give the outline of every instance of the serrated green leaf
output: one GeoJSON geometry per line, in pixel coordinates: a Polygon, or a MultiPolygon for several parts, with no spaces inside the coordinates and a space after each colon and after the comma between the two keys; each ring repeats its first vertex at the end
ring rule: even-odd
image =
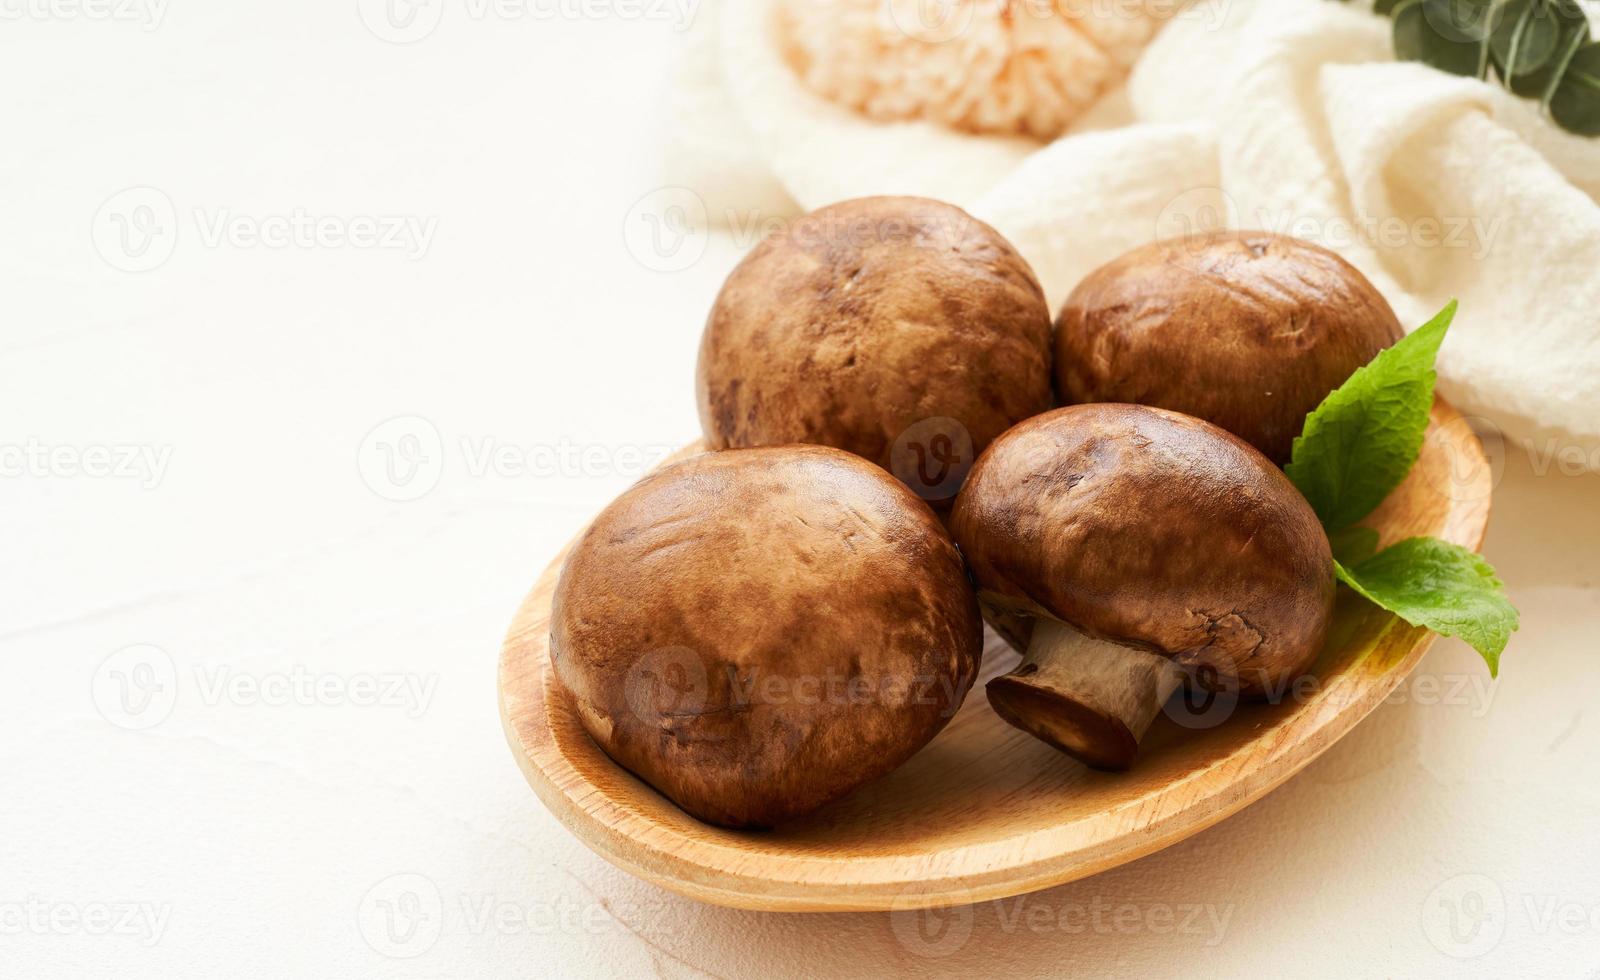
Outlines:
{"type": "Polygon", "coordinates": [[[1371,528],[1362,526],[1353,526],[1328,534],[1334,560],[1346,566],[1352,566],[1371,557],[1376,551],[1380,533],[1371,528]]]}
{"type": "Polygon", "coordinates": [[[1425,433],[1436,379],[1433,362],[1458,306],[1453,299],[1437,316],[1355,372],[1342,386],[1331,393],[1307,418],[1303,431],[1293,444],[1291,460],[1285,470],[1330,532],[1342,530],[1367,516],[1399,484],[1416,461],[1425,433]]]}
{"type": "Polygon", "coordinates": [[[1600,136],[1600,42],[1593,42],[1582,47],[1573,55],[1550,98],[1549,106],[1553,119],[1565,130],[1583,136],[1600,136]]]}
{"type": "Polygon", "coordinates": [[[1424,627],[1442,635],[1459,637],[1480,653],[1494,677],[1498,674],[1499,659],[1511,635],[1520,625],[1520,615],[1505,595],[1495,571],[1479,554],[1435,538],[1409,538],[1350,568],[1336,563],[1338,578],[1371,601],[1413,625],[1424,627]]]}

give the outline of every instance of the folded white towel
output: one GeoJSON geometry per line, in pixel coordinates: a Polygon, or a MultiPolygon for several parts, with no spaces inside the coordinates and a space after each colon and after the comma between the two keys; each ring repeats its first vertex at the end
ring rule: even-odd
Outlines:
{"type": "Polygon", "coordinates": [[[677,85],[672,181],[700,191],[714,220],[739,228],[853,196],[887,193],[921,194],[960,203],[1007,234],[1032,262],[1054,307],[1089,270],[1138,243],[1220,223],[1277,231],[1316,241],[1342,254],[1375,281],[1408,327],[1421,323],[1453,296],[1462,309],[1440,361],[1442,391],[1459,406],[1569,465],[1600,466],[1600,141],[1569,136],[1538,115],[1537,106],[1490,84],[1394,61],[1388,21],[1357,5],[1321,0],[1203,0],[1164,28],[1139,61],[1125,91],[1107,98],[1070,135],[1050,144],[953,132],[928,123],[874,123],[807,92],[783,61],[770,33],[769,0],[707,1],[690,37],[677,85]]]}

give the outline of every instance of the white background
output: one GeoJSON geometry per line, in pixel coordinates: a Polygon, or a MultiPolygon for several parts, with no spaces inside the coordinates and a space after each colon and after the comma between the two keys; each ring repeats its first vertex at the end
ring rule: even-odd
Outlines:
{"type": "Polygon", "coordinates": [[[590,853],[545,812],[514,767],[495,714],[495,656],[514,607],[555,550],[650,461],[697,435],[691,384],[696,337],[719,281],[749,242],[699,233],[656,253],[636,203],[654,192],[676,5],[579,4],[513,19],[454,0],[432,0],[413,44],[391,44],[366,27],[356,0],[233,3],[0,0],[0,541],[0,725],[0,977],[338,977],[990,975],[1594,976],[1600,969],[1600,775],[1588,672],[1600,631],[1600,478],[1563,475],[1557,446],[1507,449],[1488,549],[1525,616],[1496,685],[1462,644],[1441,641],[1403,691],[1298,778],[1221,826],[1128,867],[1033,896],[930,916],[752,914],[703,906],[636,881],[590,853]],[[318,237],[270,246],[252,237],[299,213],[326,220],[318,237]],[[399,250],[363,241],[368,218],[432,230],[399,250]]]}

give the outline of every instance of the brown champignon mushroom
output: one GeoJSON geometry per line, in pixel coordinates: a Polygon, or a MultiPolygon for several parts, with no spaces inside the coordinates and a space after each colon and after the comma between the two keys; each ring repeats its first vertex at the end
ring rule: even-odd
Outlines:
{"type": "Polygon", "coordinates": [[[1221,231],[1158,242],[1135,249],[1089,274],[1069,296],[1056,322],[1056,383],[1063,403],[1118,402],[1147,404],[1195,416],[1235,433],[1279,464],[1286,462],[1307,414],[1360,367],[1403,335],[1387,301],[1357,269],[1331,251],[1298,239],[1258,231],[1221,231]]]}
{"type": "Polygon", "coordinates": [[[1031,624],[1024,660],[1017,669],[988,683],[987,695],[1001,717],[1099,769],[1127,768],[1146,729],[1174,689],[1185,680],[1254,697],[1299,676],[1319,652],[1329,623],[1336,587],[1328,541],[1313,511],[1280,470],[1240,439],[1198,419],[1141,405],[1095,404],[1059,409],[1024,422],[1000,437],[977,462],[951,513],[952,532],[971,565],[986,613],[1013,642],[1031,624]]]}
{"type": "Polygon", "coordinates": [[[584,727],[605,752],[691,814],[710,823],[732,827],[766,827],[802,815],[897,767],[942,729],[973,682],[981,653],[982,621],[958,551],[926,504],[880,469],[855,456],[826,447],[791,446],[702,454],[648,475],[604,510],[573,548],[560,575],[552,605],[550,650],[556,676],[572,697],[584,727]]]}
{"type": "Polygon", "coordinates": [[[875,197],[842,202],[812,213],[761,242],[729,276],[708,318],[700,349],[697,377],[699,409],[707,445],[714,449],[793,443],[823,444],[850,451],[889,469],[930,502],[949,502],[977,454],[1008,426],[1051,407],[1050,316],[1042,291],[1027,262],[997,231],[950,204],[912,197],[875,197]]]}

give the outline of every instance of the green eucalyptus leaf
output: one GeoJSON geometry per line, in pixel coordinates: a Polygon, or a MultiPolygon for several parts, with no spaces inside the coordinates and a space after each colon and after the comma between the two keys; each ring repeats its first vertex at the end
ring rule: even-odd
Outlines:
{"type": "Polygon", "coordinates": [[[1461,0],[1411,0],[1398,6],[1394,14],[1393,32],[1396,54],[1400,59],[1416,61],[1453,74],[1468,76],[1478,75],[1481,65],[1482,43],[1467,39],[1468,35],[1458,20],[1453,4],[1461,0]]]}
{"type": "Polygon", "coordinates": [[[1500,18],[1503,5],[1495,0],[1424,0],[1424,13],[1436,31],[1443,37],[1451,41],[1481,44],[1489,38],[1500,18]]]}
{"type": "Polygon", "coordinates": [[[1423,32],[1429,29],[1422,10],[1422,0],[1399,0],[1392,8],[1393,21],[1392,32],[1396,57],[1401,60],[1410,61],[1423,61],[1423,32]]]}
{"type": "MultiPolygon", "coordinates": [[[[1557,88],[1577,52],[1589,39],[1588,29],[1581,32],[1573,32],[1564,45],[1564,49],[1558,54],[1550,69],[1538,73],[1538,81],[1542,83],[1542,88],[1537,94],[1540,99],[1541,108],[1547,111],[1557,88]]],[[[1525,85],[1526,89],[1532,85],[1525,85]]]]}
{"type": "Polygon", "coordinates": [[[1490,48],[1497,73],[1512,92],[1525,97],[1541,97],[1550,89],[1558,74],[1561,64],[1574,48],[1589,39],[1588,19],[1574,0],[1512,0],[1505,6],[1490,42],[1490,48]]]}
{"type": "Polygon", "coordinates": [[[1511,0],[1503,9],[1504,13],[1491,38],[1491,48],[1496,66],[1505,78],[1514,78],[1529,74],[1549,65],[1555,54],[1560,32],[1552,7],[1543,0],[1511,0]]]}
{"type": "Polygon", "coordinates": [[[1549,108],[1553,118],[1561,127],[1575,134],[1586,136],[1600,136],[1600,42],[1592,42],[1576,50],[1549,99],[1549,108]]]}
{"type": "Polygon", "coordinates": [[[1539,99],[1558,124],[1572,134],[1600,137],[1600,53],[1596,53],[1589,21],[1579,0],[1374,0],[1374,14],[1391,16],[1394,50],[1398,59],[1420,62],[1445,72],[1488,79],[1491,66],[1505,88],[1521,96],[1539,99]]]}

